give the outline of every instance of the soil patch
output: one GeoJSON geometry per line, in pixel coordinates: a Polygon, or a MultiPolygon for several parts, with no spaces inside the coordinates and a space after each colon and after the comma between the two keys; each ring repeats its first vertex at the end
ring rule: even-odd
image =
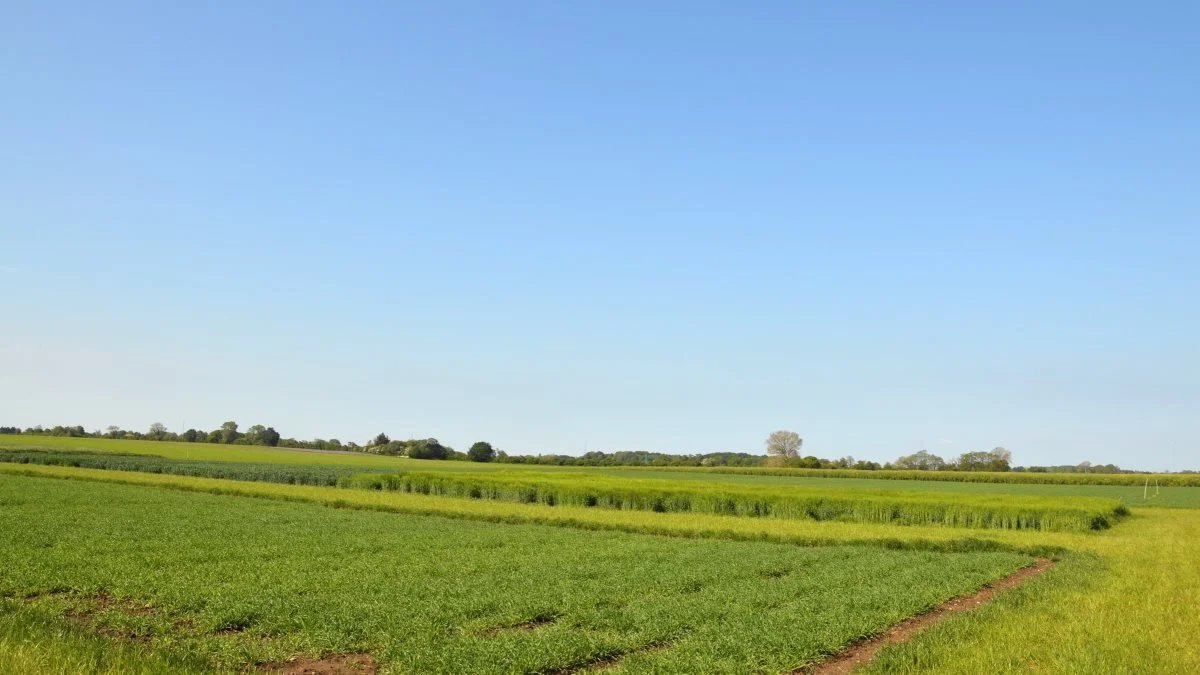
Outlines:
{"type": "Polygon", "coordinates": [[[821,663],[800,670],[795,672],[813,675],[845,675],[870,661],[881,648],[887,645],[905,642],[920,632],[951,614],[975,609],[989,601],[996,593],[1020,584],[1052,567],[1056,563],[1048,558],[1038,558],[1033,565],[1021,569],[1009,576],[988,585],[974,594],[950,600],[929,611],[909,618],[893,626],[884,632],[856,643],[821,663]]]}

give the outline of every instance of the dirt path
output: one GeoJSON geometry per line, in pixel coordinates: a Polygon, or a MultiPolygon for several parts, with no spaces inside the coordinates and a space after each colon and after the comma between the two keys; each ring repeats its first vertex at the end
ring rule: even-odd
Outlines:
{"type": "Polygon", "coordinates": [[[824,662],[796,671],[807,675],[845,675],[870,661],[880,649],[889,644],[902,643],[951,614],[975,609],[989,601],[996,593],[1020,584],[1052,567],[1055,561],[1039,557],[1033,565],[1021,569],[1009,576],[990,584],[972,595],[952,599],[929,611],[909,618],[893,626],[881,634],[857,642],[824,662]]]}

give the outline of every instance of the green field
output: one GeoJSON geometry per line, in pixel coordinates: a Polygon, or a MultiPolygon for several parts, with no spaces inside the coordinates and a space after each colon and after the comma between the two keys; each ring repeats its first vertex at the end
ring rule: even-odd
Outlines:
{"type": "Polygon", "coordinates": [[[0,518],[0,593],[46,613],[86,615],[96,628],[115,635],[148,638],[149,645],[228,669],[286,660],[290,655],[368,652],[402,670],[452,672],[524,672],[569,669],[619,656],[622,669],[650,672],[665,665],[693,672],[739,671],[760,667],[778,671],[799,667],[847,642],[1028,564],[1032,559],[1016,553],[950,554],[847,547],[799,548],[778,544],[679,539],[534,526],[498,526],[457,520],[335,510],[299,504],[175,492],[101,483],[64,483],[50,479],[2,477],[3,508],[0,518]],[[106,596],[127,599],[127,605],[100,601],[106,596]]]}
{"type": "MultiPolygon", "coordinates": [[[[181,456],[180,444],[143,443],[96,446],[96,439],[79,439],[125,466],[98,468],[0,463],[0,672],[233,672],[298,659],[369,653],[381,672],[791,672],[947,599],[1004,576],[1038,556],[1052,557],[1058,565],[973,611],[951,615],[903,644],[886,647],[862,668],[869,672],[1200,672],[1200,615],[1190,609],[1200,604],[1200,515],[1183,488],[1166,488],[1152,505],[1126,501],[1133,513],[1104,530],[1053,531],[739,515],[735,513],[598,507],[563,499],[512,500],[332,486],[328,480],[367,472],[431,474],[444,484],[478,485],[549,481],[551,487],[629,488],[640,499],[653,484],[691,495],[695,490],[808,495],[830,490],[851,500],[937,498],[968,504],[1089,497],[1115,486],[966,483],[595,469],[493,466],[288,451],[222,446],[203,447],[205,456],[181,456]],[[225,478],[171,473],[181,465],[197,471],[226,471],[225,478]],[[322,477],[310,485],[295,476],[322,477]]],[[[41,449],[60,453],[74,446],[57,443],[41,449]]]]}
{"type": "Polygon", "coordinates": [[[852,478],[792,476],[781,476],[766,474],[739,474],[704,472],[668,472],[640,469],[614,469],[603,472],[609,475],[654,478],[669,476],[674,480],[695,481],[712,484],[769,485],[838,489],[869,489],[890,491],[977,495],[1020,495],[1050,497],[1093,497],[1118,500],[1131,507],[1171,507],[1200,508],[1200,487],[1155,486],[1152,481],[1147,490],[1141,485],[1057,484],[1033,483],[1004,483],[874,479],[867,477],[852,478]]]}

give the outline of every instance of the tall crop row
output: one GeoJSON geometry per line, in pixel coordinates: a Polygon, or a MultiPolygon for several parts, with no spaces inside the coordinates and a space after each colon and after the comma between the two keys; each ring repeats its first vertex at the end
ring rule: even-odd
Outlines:
{"type": "Polygon", "coordinates": [[[859,490],[832,491],[784,486],[742,486],[670,483],[656,480],[624,479],[594,475],[507,473],[467,474],[443,472],[404,472],[395,474],[360,474],[339,479],[342,487],[555,505],[666,512],[690,512],[736,516],[986,528],[1080,531],[1106,528],[1127,511],[1119,501],[1086,497],[1067,498],[922,494],[859,490]]]}

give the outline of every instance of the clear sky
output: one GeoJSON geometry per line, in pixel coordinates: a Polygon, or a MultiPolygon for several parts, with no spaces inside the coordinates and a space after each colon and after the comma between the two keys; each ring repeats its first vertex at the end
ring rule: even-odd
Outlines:
{"type": "Polygon", "coordinates": [[[510,452],[577,454],[587,449],[679,451],[758,450],[773,429],[798,430],[811,454],[885,460],[924,448],[946,456],[1003,444],[1020,464],[1093,461],[1154,469],[1200,468],[1200,5],[1194,3],[596,2],[279,2],[4,2],[0,20],[0,424],[215,428],[226,420],[273,425],[285,435],[364,441],[377,432],[435,438],[461,449],[483,438],[510,452]]]}

